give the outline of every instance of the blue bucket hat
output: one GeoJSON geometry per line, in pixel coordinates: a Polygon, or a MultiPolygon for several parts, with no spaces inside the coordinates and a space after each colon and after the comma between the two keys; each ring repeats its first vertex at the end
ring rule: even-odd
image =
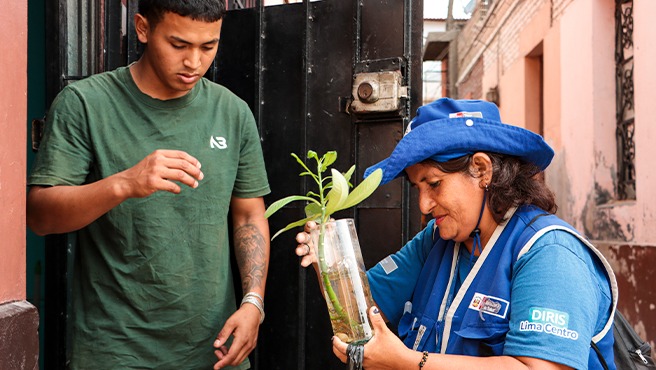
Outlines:
{"type": "Polygon", "coordinates": [[[443,162],[477,152],[490,152],[515,156],[526,162],[533,163],[542,170],[546,170],[554,155],[554,151],[541,136],[523,128],[502,123],[496,104],[479,100],[455,100],[448,98],[442,98],[419,108],[416,116],[409,124],[405,134],[389,157],[365,170],[365,177],[380,167],[383,171],[382,186],[401,175],[404,169],[427,159],[443,162]]]}

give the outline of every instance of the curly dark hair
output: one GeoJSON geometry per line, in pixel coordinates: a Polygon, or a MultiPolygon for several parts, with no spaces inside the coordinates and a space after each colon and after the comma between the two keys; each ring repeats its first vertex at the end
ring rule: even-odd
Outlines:
{"type": "Polygon", "coordinates": [[[194,20],[198,20],[206,22],[215,22],[223,18],[226,12],[224,0],[139,0],[138,7],[138,13],[145,17],[148,21],[151,27],[155,27],[163,17],[166,12],[172,12],[184,17],[189,17],[194,20]]]}
{"type": "MultiPolygon", "coordinates": [[[[505,222],[504,216],[511,207],[525,205],[534,205],[550,213],[556,213],[558,207],[555,201],[555,195],[544,182],[544,173],[534,164],[525,162],[517,157],[495,153],[483,152],[491,158],[493,175],[488,187],[487,203],[497,224],[505,222]]],[[[471,166],[472,155],[468,155],[440,163],[429,159],[422,162],[435,166],[441,171],[447,173],[455,173],[460,172],[476,178],[483,176],[471,166]]]]}

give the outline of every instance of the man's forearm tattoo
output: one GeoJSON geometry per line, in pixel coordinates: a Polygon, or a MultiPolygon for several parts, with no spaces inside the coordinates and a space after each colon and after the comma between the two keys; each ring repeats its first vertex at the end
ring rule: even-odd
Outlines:
{"type": "Polygon", "coordinates": [[[236,229],[234,233],[235,249],[236,258],[238,263],[242,279],[242,287],[245,293],[262,286],[264,274],[266,268],[265,241],[259,229],[254,224],[245,224],[236,229]]]}

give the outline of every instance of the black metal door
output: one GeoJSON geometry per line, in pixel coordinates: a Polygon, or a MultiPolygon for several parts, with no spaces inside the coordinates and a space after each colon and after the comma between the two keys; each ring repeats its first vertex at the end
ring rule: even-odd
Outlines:
{"type": "MultiPolygon", "coordinates": [[[[306,193],[311,185],[298,176],[299,169],[289,153],[305,154],[309,148],[319,153],[336,149],[339,158],[334,166],[344,172],[352,163],[357,165],[355,183],[361,181],[364,170],[389,154],[402,135],[411,115],[421,103],[422,0],[324,0],[265,7],[262,0],[232,1],[223,26],[218,58],[206,76],[232,90],[249,104],[258,122],[272,193],[265,199],[268,204],[287,195],[306,193]],[[396,109],[382,109],[365,94],[358,98],[357,87],[391,77],[399,79],[394,101],[396,109]],[[245,5],[252,8],[236,9],[245,5]]],[[[332,353],[330,341],[332,334],[328,314],[314,272],[301,268],[294,252],[293,232],[288,232],[273,241],[265,302],[267,317],[261,329],[257,348],[250,357],[254,369],[313,370],[345,368],[332,353]]],[[[140,51],[131,22],[137,1],[113,0],[47,0],[48,48],[47,104],[70,81],[137,60],[140,51]],[[77,46],[70,41],[72,22],[77,24],[77,46]],[[118,16],[124,6],[128,16],[118,16]],[[82,26],[96,31],[86,33],[82,26]],[[81,23],[81,15],[89,20],[81,23]]],[[[387,255],[394,252],[421,227],[421,217],[407,183],[397,180],[382,187],[356,208],[336,215],[355,218],[366,266],[370,267],[387,255]]],[[[65,369],[68,291],[75,240],[69,235],[46,238],[46,342],[44,351],[47,369],[65,369]]],[[[293,205],[277,213],[270,221],[271,230],[276,231],[288,223],[301,218],[303,211],[299,205],[293,205]]]]}
{"type": "MultiPolygon", "coordinates": [[[[339,157],[334,167],[344,171],[356,163],[356,181],[361,181],[364,170],[389,154],[404,132],[411,112],[415,111],[421,101],[421,55],[423,2],[411,0],[327,0],[230,11],[224,21],[216,71],[216,81],[226,86],[246,100],[252,108],[259,126],[272,194],[266,198],[268,204],[287,195],[306,193],[312,185],[298,175],[300,169],[289,153],[293,152],[303,157],[310,148],[320,154],[335,149],[339,157]],[[353,85],[366,80],[362,76],[375,76],[379,73],[397,73],[408,92],[408,98],[400,98],[399,111],[359,113],[354,109],[353,85]]],[[[251,357],[255,369],[339,369],[345,367],[332,353],[330,341],[332,334],[327,310],[314,272],[301,268],[294,252],[294,232],[290,231],[276,238],[271,245],[271,257],[265,302],[267,317],[261,329],[257,348],[251,357]]],[[[405,183],[399,180],[379,188],[374,195],[355,209],[335,216],[355,218],[366,267],[370,267],[387,255],[394,252],[420,228],[421,217],[405,183]]],[[[270,218],[270,228],[274,232],[291,222],[303,218],[302,206],[293,204],[270,218]]],[[[365,103],[358,107],[374,111],[365,103]]]]}
{"type": "MultiPolygon", "coordinates": [[[[123,9],[126,0],[29,0],[29,7],[42,7],[45,11],[45,43],[42,47],[45,53],[45,104],[48,108],[58,93],[68,84],[94,74],[126,64],[126,45],[122,26],[126,20],[123,9]]],[[[45,280],[44,293],[44,311],[40,313],[44,318],[44,326],[39,328],[43,341],[40,353],[46,370],[55,369],[65,369],[70,348],[69,344],[69,317],[71,308],[70,293],[76,242],[75,233],[51,235],[45,236],[44,267],[45,280]]],[[[32,129],[32,148],[37,149],[43,120],[35,120],[32,129]]]]}

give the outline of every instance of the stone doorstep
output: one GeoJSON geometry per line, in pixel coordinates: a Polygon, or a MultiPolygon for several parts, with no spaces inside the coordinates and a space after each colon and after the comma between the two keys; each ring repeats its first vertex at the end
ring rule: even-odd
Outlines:
{"type": "Polygon", "coordinates": [[[30,303],[26,301],[14,301],[0,304],[0,360],[0,367],[4,370],[38,370],[39,342],[38,330],[39,322],[39,317],[38,310],[30,303]]]}

